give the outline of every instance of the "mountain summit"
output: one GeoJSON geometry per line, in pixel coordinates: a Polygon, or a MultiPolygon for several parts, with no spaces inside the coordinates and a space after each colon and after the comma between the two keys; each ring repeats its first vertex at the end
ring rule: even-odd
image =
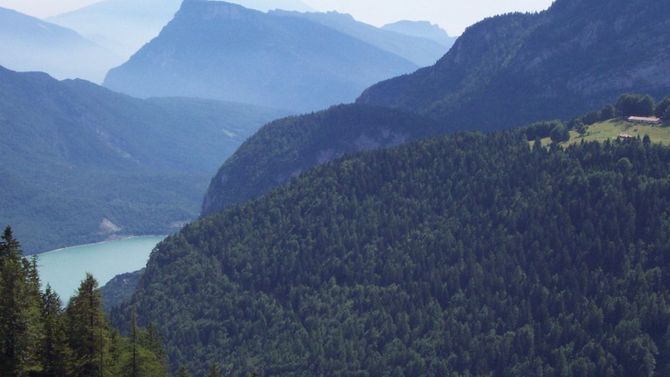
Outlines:
{"type": "Polygon", "coordinates": [[[195,96],[234,101],[294,110],[311,110],[324,108],[332,104],[352,101],[366,87],[380,80],[415,70],[417,66],[400,57],[320,24],[303,19],[259,12],[226,2],[187,1],[158,37],[145,46],[126,63],[110,72],[105,81],[105,87],[142,97],[157,96],[195,96]]]}

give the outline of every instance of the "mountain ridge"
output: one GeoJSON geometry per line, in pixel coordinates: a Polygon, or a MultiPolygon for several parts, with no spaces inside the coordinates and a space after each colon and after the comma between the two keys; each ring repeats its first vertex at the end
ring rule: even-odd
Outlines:
{"type": "Polygon", "coordinates": [[[484,130],[514,127],[549,117],[566,119],[613,101],[623,92],[641,92],[661,96],[670,89],[670,80],[662,72],[668,68],[670,34],[668,30],[670,5],[666,2],[654,0],[608,3],[595,1],[577,2],[558,0],[546,11],[535,14],[511,14],[490,18],[468,28],[449,53],[434,66],[372,86],[361,95],[359,102],[414,111],[439,119],[448,119],[460,129],[474,129],[469,123],[484,130]]]}
{"type": "Polygon", "coordinates": [[[413,71],[417,67],[407,60],[328,27],[304,19],[284,17],[252,10],[230,3],[193,1],[184,3],[174,19],[163,29],[158,37],[135,54],[128,62],[110,71],[105,81],[107,87],[141,97],[172,95],[205,97],[301,111],[310,111],[343,102],[353,101],[360,91],[371,83],[400,73],[413,71]]]}
{"type": "Polygon", "coordinates": [[[83,78],[95,81],[101,82],[108,69],[121,62],[121,58],[79,35],[76,31],[26,15],[10,9],[0,7],[0,64],[21,71],[45,71],[62,79],[67,78],[83,78]]]}
{"type": "Polygon", "coordinates": [[[0,68],[0,149],[3,177],[0,223],[12,225],[17,234],[25,236],[25,250],[30,253],[103,240],[115,234],[166,234],[177,229],[172,224],[180,224],[196,217],[207,183],[217,166],[217,160],[226,158],[248,136],[266,121],[287,113],[257,107],[206,100],[169,98],[142,100],[119,94],[83,80],[58,81],[43,73],[20,73],[0,68]],[[108,222],[114,223],[115,227],[102,227],[108,222]],[[111,228],[122,228],[117,232],[109,232],[111,228]]]}

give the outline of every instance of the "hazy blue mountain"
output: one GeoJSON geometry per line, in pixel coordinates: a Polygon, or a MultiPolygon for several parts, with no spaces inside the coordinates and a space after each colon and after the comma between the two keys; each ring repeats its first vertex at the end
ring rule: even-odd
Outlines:
{"type": "Polygon", "coordinates": [[[456,37],[449,36],[447,32],[438,25],[425,21],[415,21],[403,20],[397,22],[388,24],[383,26],[382,29],[391,31],[411,36],[429,39],[440,44],[445,47],[449,48],[454,44],[456,37]]]}
{"type": "Polygon", "coordinates": [[[49,21],[72,29],[101,45],[113,51],[124,59],[128,58],[142,46],[158,35],[161,29],[174,15],[183,0],[103,0],[73,11],[49,18],[49,21]]]}
{"type": "MultiPolygon", "coordinates": [[[[178,10],[183,0],[103,0],[73,11],[50,18],[49,21],[65,26],[77,31],[88,38],[113,51],[124,59],[127,59],[145,44],[158,35],[160,31],[173,17],[178,10]]],[[[235,2],[247,7],[264,11],[275,9],[281,9],[301,11],[307,11],[312,10],[299,0],[240,0],[235,2]]]]}
{"type": "Polygon", "coordinates": [[[247,8],[254,9],[265,12],[278,9],[282,10],[302,12],[309,12],[314,10],[310,6],[299,0],[237,0],[228,2],[243,6],[247,8]]]}
{"type": "Polygon", "coordinates": [[[274,13],[285,15],[304,18],[324,25],[361,40],[374,46],[402,57],[421,67],[432,65],[448,51],[450,45],[437,42],[432,39],[419,36],[410,36],[405,34],[379,28],[356,20],[350,15],[336,12],[318,13],[313,12],[307,13],[280,11],[274,13]]]}
{"type": "Polygon", "coordinates": [[[352,101],[363,88],[382,79],[415,70],[416,65],[396,55],[389,53],[350,36],[309,20],[264,13],[225,2],[187,1],[169,24],[163,29],[158,37],[145,46],[126,63],[110,71],[105,81],[106,87],[140,97],[161,96],[198,96],[294,110],[309,110],[320,109],[333,104],[352,101]]]}
{"type": "Polygon", "coordinates": [[[356,105],[341,105],[316,113],[277,120],[265,126],[238,149],[213,178],[203,204],[203,215],[210,214],[244,201],[261,196],[310,168],[354,152],[389,147],[437,133],[440,128],[432,121],[418,116],[376,107],[356,105]]]}
{"type": "Polygon", "coordinates": [[[510,14],[488,19],[468,28],[445,57],[434,66],[420,70],[413,74],[389,80],[373,86],[360,97],[359,102],[418,112],[453,124],[461,129],[479,129],[488,130],[516,126],[546,118],[569,118],[614,101],[623,92],[638,92],[664,96],[670,89],[670,5],[667,0],[557,0],[548,11],[537,14],[510,14]]]}
{"type": "Polygon", "coordinates": [[[9,9],[0,8],[0,65],[13,69],[23,71],[45,71],[58,78],[82,78],[94,81],[101,82],[108,69],[120,63],[122,59],[73,31],[9,9]]]}
{"type": "Polygon", "coordinates": [[[101,240],[113,235],[142,234],[165,234],[197,215],[207,183],[218,167],[245,139],[264,123],[285,113],[251,106],[205,100],[175,98],[142,100],[115,93],[86,81],[78,80],[58,81],[42,73],[17,73],[0,67],[0,188],[0,224],[11,224],[22,239],[27,240],[26,251],[31,252],[101,240]]]}

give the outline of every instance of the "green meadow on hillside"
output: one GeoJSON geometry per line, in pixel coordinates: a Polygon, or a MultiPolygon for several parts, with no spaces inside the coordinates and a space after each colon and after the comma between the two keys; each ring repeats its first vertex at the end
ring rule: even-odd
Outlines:
{"type": "MultiPolygon", "coordinates": [[[[595,141],[602,142],[609,140],[615,140],[622,134],[629,135],[636,138],[638,137],[643,138],[647,134],[650,138],[652,143],[662,144],[667,146],[670,145],[670,126],[666,125],[654,125],[635,123],[620,119],[612,119],[587,126],[585,134],[581,134],[574,130],[570,130],[570,139],[560,144],[563,146],[571,145],[583,142],[595,141]]],[[[542,144],[546,146],[552,144],[551,137],[541,139],[542,144]]]]}

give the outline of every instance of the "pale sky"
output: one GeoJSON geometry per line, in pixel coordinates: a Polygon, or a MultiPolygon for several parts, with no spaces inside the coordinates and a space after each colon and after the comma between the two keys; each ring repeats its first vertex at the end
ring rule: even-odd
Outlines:
{"type": "MultiPolygon", "coordinates": [[[[427,20],[440,25],[452,35],[460,35],[466,27],[486,17],[513,11],[537,11],[545,9],[551,4],[553,0],[302,0],[307,4],[318,11],[335,10],[351,14],[359,20],[379,26],[391,22],[403,19],[418,20],[427,20]]],[[[98,0],[0,0],[0,7],[11,8],[38,17],[46,17],[72,10],[97,1],[98,0]]]]}

